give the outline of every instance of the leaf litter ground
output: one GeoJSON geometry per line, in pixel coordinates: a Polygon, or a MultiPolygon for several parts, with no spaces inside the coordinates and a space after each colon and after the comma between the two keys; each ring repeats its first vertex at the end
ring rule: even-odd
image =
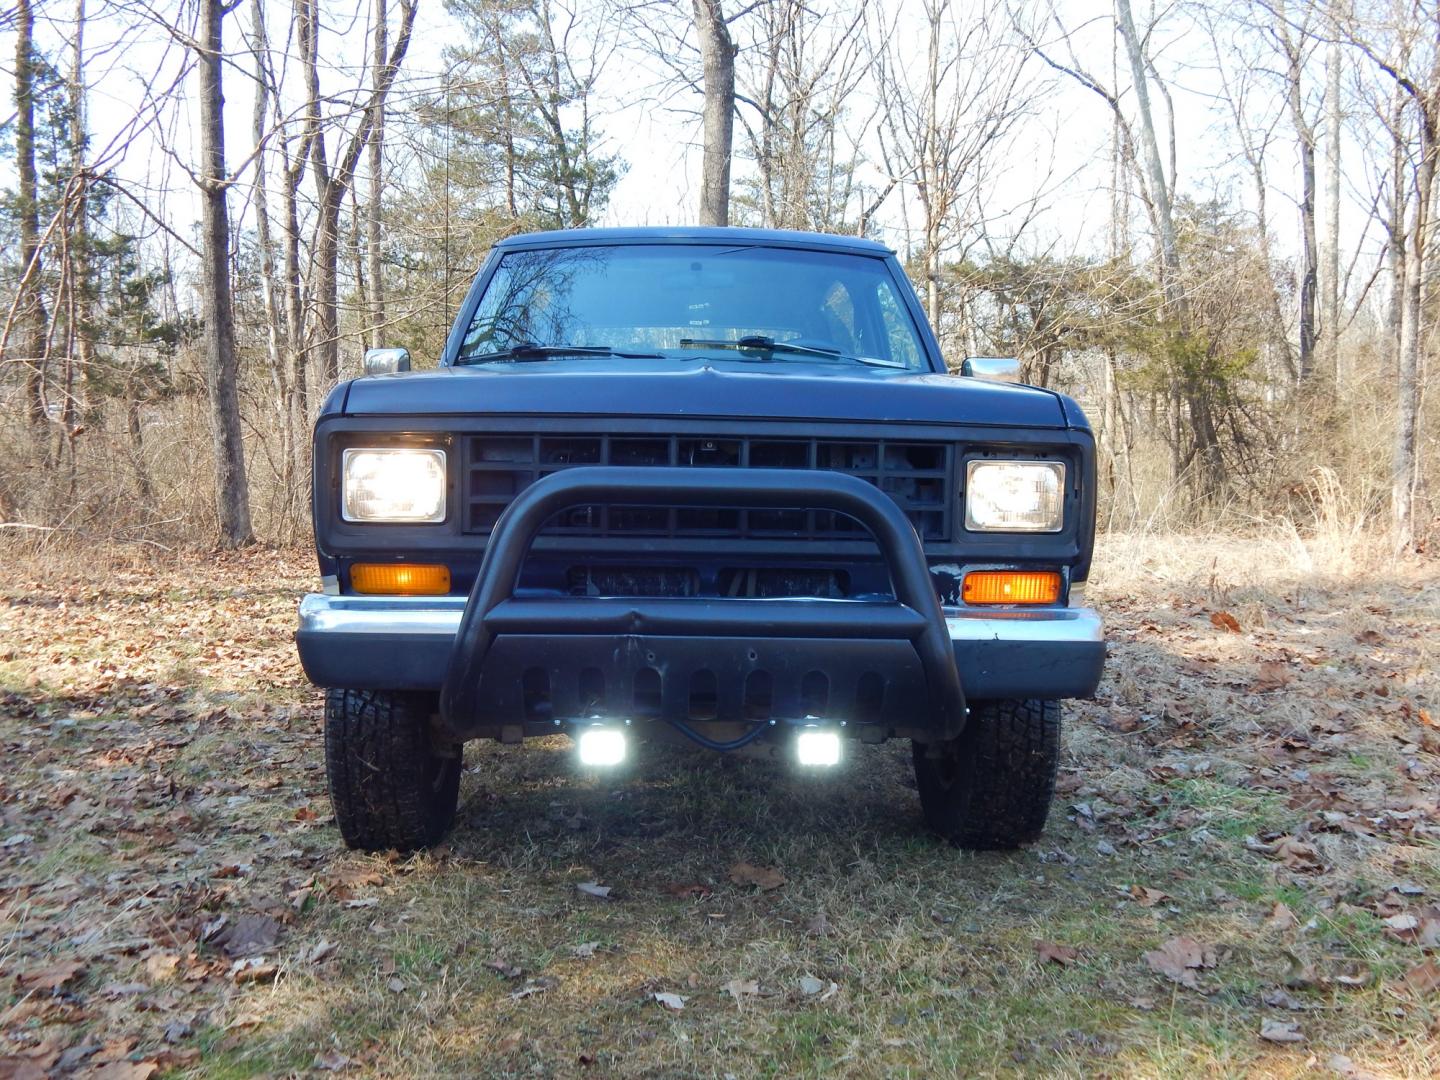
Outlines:
{"type": "Polygon", "coordinates": [[[224,557],[9,553],[0,595],[0,987],[0,1076],[577,1075],[1435,1076],[1440,1070],[1440,840],[1436,666],[1440,594],[1434,562],[1313,580],[1291,552],[1238,541],[1112,537],[1090,593],[1109,623],[1113,658],[1098,700],[1071,707],[1056,806],[1042,842],[1022,853],[974,856],[924,837],[904,744],[855,748],[833,776],[797,776],[782,762],[653,749],[606,781],[576,771],[566,741],[468,748],[459,827],[442,849],[409,858],[342,851],[323,787],[319,695],[303,681],[291,643],[295,603],[314,578],[305,553],[265,550],[224,557]]]}

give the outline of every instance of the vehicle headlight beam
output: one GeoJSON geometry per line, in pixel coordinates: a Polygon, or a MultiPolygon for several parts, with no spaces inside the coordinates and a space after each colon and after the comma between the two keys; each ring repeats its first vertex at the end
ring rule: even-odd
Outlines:
{"type": "Polygon", "coordinates": [[[440,523],[446,518],[446,454],[438,449],[390,448],[363,449],[354,448],[343,451],[341,517],[350,522],[407,523],[440,523]]]}
{"type": "Polygon", "coordinates": [[[1065,463],[1056,462],[973,460],[968,463],[965,497],[965,528],[970,531],[1055,533],[1062,529],[1065,482],[1065,463]]]}

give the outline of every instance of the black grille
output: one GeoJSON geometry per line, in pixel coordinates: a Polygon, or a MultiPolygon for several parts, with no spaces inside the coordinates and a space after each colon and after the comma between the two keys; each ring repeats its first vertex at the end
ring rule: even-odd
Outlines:
{"type": "MultiPolygon", "coordinates": [[[[722,436],[604,435],[568,436],[503,434],[472,436],[467,439],[466,531],[488,533],[514,496],[539,478],[569,467],[588,465],[829,469],[858,476],[881,488],[904,510],[923,540],[942,541],[950,539],[956,487],[953,481],[953,448],[947,444],[898,440],[787,439],[722,436]]],[[[559,514],[546,529],[548,535],[744,538],[826,537],[856,539],[866,535],[860,524],[841,514],[812,510],[749,510],[714,508],[663,508],[615,505],[577,507],[559,514]]]]}

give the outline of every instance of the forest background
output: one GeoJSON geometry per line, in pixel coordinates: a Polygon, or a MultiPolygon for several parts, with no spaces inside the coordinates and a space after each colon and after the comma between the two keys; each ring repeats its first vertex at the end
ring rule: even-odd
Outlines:
{"type": "Polygon", "coordinates": [[[1434,404],[1426,402],[1438,313],[1433,264],[1440,84],[1440,10],[1408,2],[1190,2],[1160,6],[827,0],[446,0],[192,0],[163,10],[138,0],[21,1],[0,19],[15,109],[4,119],[0,214],[0,523],[10,534],[67,534],[160,545],[299,541],[307,532],[308,426],[330,385],[355,373],[367,345],[400,345],[432,364],[458,300],[491,242],[518,231],[606,224],[726,223],[871,235],[899,250],[953,366],[968,354],[1020,356],[1027,380],[1077,396],[1101,443],[1103,524],[1116,529],[1269,528],[1398,551],[1423,549],[1436,526],[1434,404]]]}

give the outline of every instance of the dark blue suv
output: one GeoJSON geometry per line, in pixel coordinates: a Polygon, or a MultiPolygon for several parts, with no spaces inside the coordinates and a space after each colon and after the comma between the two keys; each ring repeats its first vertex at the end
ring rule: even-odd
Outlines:
{"type": "Polygon", "coordinates": [[[367,372],[333,390],[315,427],[313,517],[324,591],[303,599],[297,641],[307,675],[327,691],[325,742],[332,801],[344,840],[353,847],[408,849],[436,842],[454,821],[463,741],[570,734],[585,768],[615,767],[635,740],[667,738],[733,752],[763,740],[785,746],[799,769],[833,766],[851,740],[911,739],[922,807],[931,828],[966,848],[1010,848],[1040,835],[1052,796],[1060,743],[1060,699],[1092,695],[1105,657],[1100,619],[1080,602],[1094,547],[1095,443],[1082,410],[1065,395],[999,380],[1014,364],[973,358],[953,377],[893,251],[870,241],[832,236],[725,228],[580,230],[513,237],[493,248],[461,308],[436,370],[411,371],[404,349],[371,350],[367,372]]]}

